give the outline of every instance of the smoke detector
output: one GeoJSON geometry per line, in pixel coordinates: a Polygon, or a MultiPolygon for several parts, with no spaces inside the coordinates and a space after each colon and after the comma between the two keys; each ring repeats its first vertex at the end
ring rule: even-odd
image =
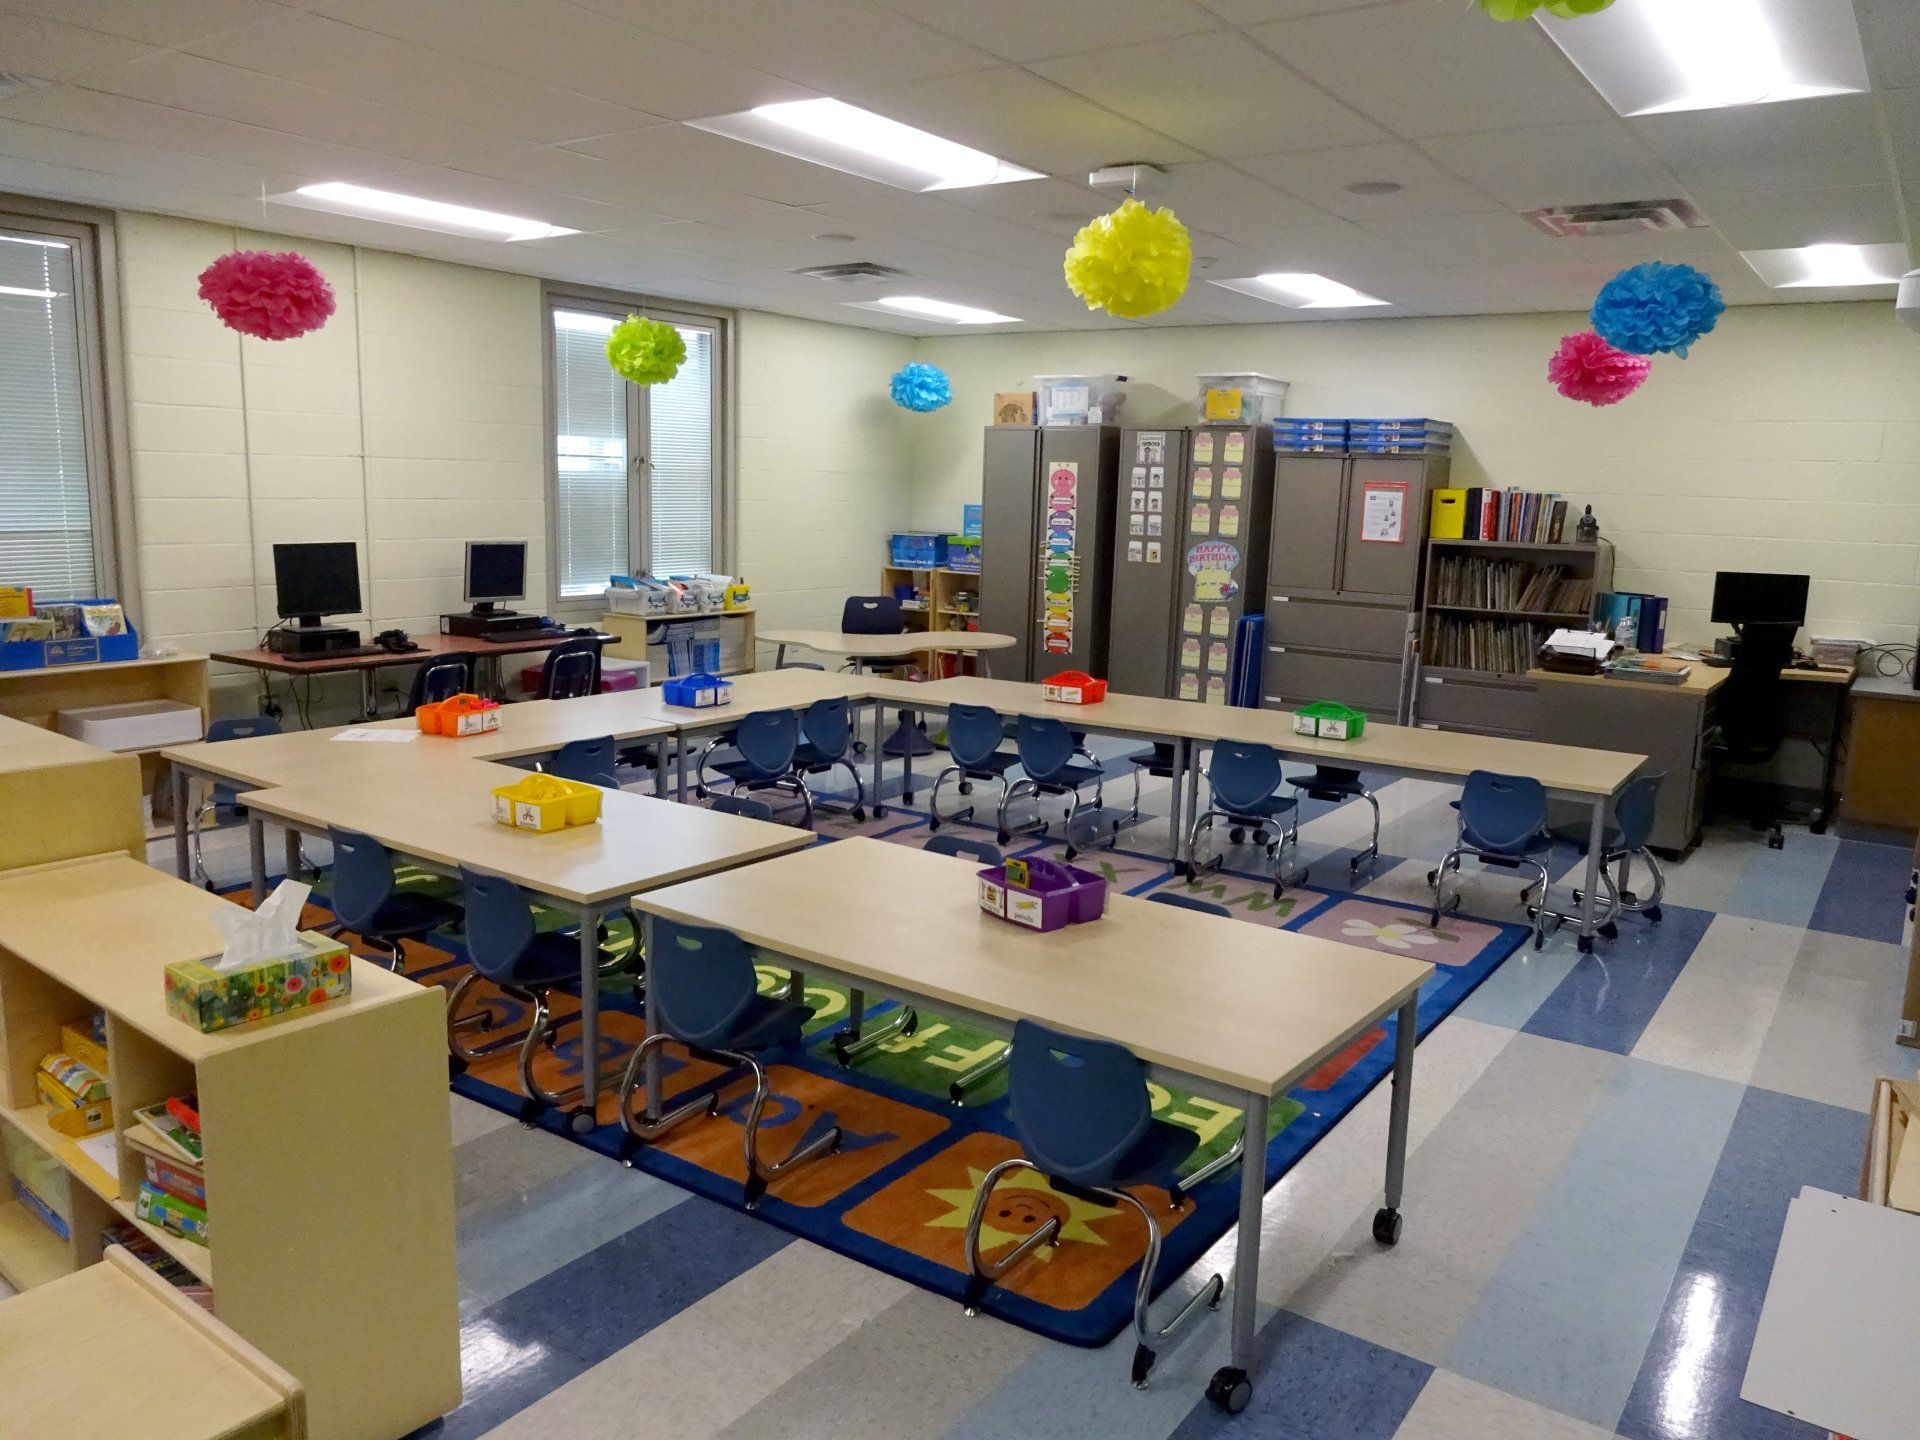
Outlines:
{"type": "Polygon", "coordinates": [[[1662,233],[1704,227],[1707,223],[1690,202],[1680,198],[1573,204],[1540,208],[1522,213],[1537,228],[1554,238],[1575,238],[1662,233]]]}
{"type": "Polygon", "coordinates": [[[904,277],[908,272],[876,262],[862,260],[804,267],[791,272],[799,275],[845,284],[855,284],[870,280],[886,280],[904,277]]]}

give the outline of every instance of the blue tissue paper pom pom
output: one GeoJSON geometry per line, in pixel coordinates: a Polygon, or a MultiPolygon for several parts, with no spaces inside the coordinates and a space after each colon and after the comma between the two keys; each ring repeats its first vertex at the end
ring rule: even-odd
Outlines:
{"type": "Polygon", "coordinates": [[[1593,305],[1590,319],[1595,331],[1615,348],[1634,354],[1672,353],[1684,358],[1693,342],[1711,331],[1726,307],[1719,287],[1709,276],[1686,264],[1651,262],[1627,268],[1604,286],[1593,305]]]}
{"type": "Polygon", "coordinates": [[[928,413],[950,404],[952,393],[949,377],[939,367],[919,362],[910,362],[891,377],[891,396],[895,403],[911,411],[928,413]]]}

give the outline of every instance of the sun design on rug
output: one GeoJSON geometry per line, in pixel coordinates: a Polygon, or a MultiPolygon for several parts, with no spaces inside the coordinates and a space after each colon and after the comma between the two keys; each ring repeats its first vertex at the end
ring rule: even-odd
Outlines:
{"type": "Polygon", "coordinates": [[[1344,922],[1343,935],[1368,940],[1395,950],[1405,950],[1411,947],[1438,944],[1443,938],[1450,940],[1455,937],[1405,922],[1392,922],[1380,924],[1359,918],[1349,918],[1344,922]]]}
{"type": "MultiPolygon", "coordinates": [[[[1040,1172],[1022,1169],[1001,1179],[995,1188],[993,1202],[980,1230],[981,1253],[1020,1242],[1053,1218],[1060,1221],[1059,1241],[1105,1246],[1108,1242],[1092,1227],[1092,1222],[1115,1214],[1113,1208],[1057,1192],[1040,1172]]],[[[926,1222],[928,1228],[965,1228],[986,1172],[969,1165],[969,1188],[931,1189],[926,1193],[951,1207],[948,1212],[926,1222]]],[[[1040,1259],[1051,1260],[1054,1246],[1042,1246],[1037,1253],[1040,1259]]]]}

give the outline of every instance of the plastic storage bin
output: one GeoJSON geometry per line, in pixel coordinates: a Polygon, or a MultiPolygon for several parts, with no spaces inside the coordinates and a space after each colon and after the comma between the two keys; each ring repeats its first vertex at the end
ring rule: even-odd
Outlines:
{"type": "Polygon", "coordinates": [[[945,567],[948,556],[948,536],[934,532],[896,532],[889,537],[890,562],[894,567],[931,569],[945,567]]]}
{"type": "Polygon", "coordinates": [[[1198,417],[1201,423],[1238,422],[1261,424],[1276,419],[1283,407],[1289,383],[1255,372],[1198,374],[1198,417]]]}
{"type": "Polygon", "coordinates": [[[1085,705],[1096,704],[1105,700],[1108,690],[1108,682],[1078,671],[1062,671],[1042,680],[1043,699],[1063,703],[1085,705]]]}
{"type": "Polygon", "coordinates": [[[63,710],[57,713],[57,727],[60,733],[104,749],[119,751],[135,751],[200,740],[203,734],[203,718],[199,706],[157,699],[63,710]]]}
{"type": "Polygon", "coordinates": [[[524,779],[492,789],[492,814],[497,821],[510,827],[545,833],[572,826],[588,825],[598,821],[601,808],[601,790],[595,786],[548,775],[529,775],[524,779]]]}
{"type": "Polygon", "coordinates": [[[663,704],[679,708],[713,708],[730,703],[732,683],[712,673],[698,673],[670,679],[662,686],[663,704]]]}
{"type": "Polygon", "coordinates": [[[1013,860],[1004,865],[977,871],[979,906],[989,913],[1043,933],[1100,918],[1104,913],[1108,885],[1101,876],[1071,865],[1037,858],[1025,861],[1013,860]]]}
{"type": "Polygon", "coordinates": [[[442,701],[420,705],[414,714],[420,731],[426,734],[453,737],[467,737],[496,731],[501,727],[500,703],[469,693],[461,693],[442,701]]]}
{"type": "Polygon", "coordinates": [[[1051,375],[1034,377],[1038,399],[1038,424],[1043,425],[1116,424],[1124,407],[1126,377],[1118,374],[1105,375],[1051,375]]]}
{"type": "Polygon", "coordinates": [[[1293,716],[1293,728],[1296,733],[1334,740],[1358,740],[1364,732],[1366,720],[1365,713],[1333,701],[1319,701],[1300,707],[1293,716]]]}

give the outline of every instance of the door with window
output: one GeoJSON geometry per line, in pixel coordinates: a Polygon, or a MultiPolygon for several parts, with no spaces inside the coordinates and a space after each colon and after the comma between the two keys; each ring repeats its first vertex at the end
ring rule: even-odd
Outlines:
{"type": "Polygon", "coordinates": [[[672,381],[639,387],[613,373],[604,350],[613,326],[639,307],[551,296],[548,308],[553,429],[552,573],[557,604],[598,596],[612,575],[647,571],[660,576],[714,570],[720,563],[724,467],[722,449],[724,320],[645,309],[647,315],[674,324],[686,342],[687,358],[672,381]]]}

